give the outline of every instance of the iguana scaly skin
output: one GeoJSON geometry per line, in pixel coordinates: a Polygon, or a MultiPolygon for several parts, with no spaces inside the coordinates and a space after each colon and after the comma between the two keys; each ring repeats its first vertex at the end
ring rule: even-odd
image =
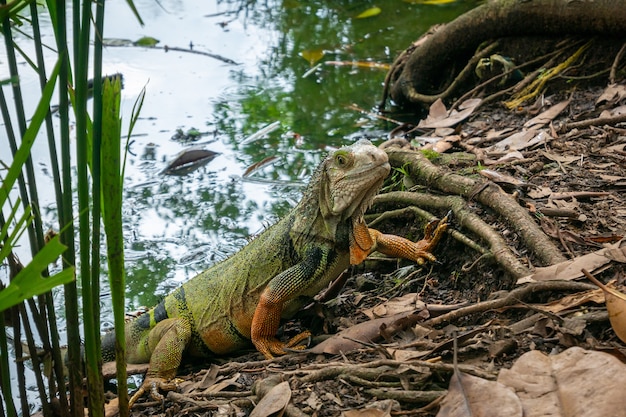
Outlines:
{"type": "MultiPolygon", "coordinates": [[[[275,338],[281,318],[291,317],[351,264],[359,264],[374,250],[393,256],[409,259],[421,264],[435,259],[431,252],[447,227],[446,219],[442,220],[434,231],[428,232],[424,240],[415,243],[397,236],[384,234],[365,225],[363,216],[390,170],[387,154],[364,139],[337,150],[326,157],[313,176],[299,204],[284,218],[255,238],[236,254],[201,273],[177,289],[151,310],[126,325],[128,363],[150,363],[143,385],[131,399],[131,404],[149,389],[153,398],[161,399],[158,389],[170,390],[176,387],[170,382],[175,376],[183,354],[202,357],[230,353],[253,344],[267,358],[286,353],[285,348],[295,348],[311,334],[305,332],[284,343],[275,338]]],[[[104,360],[114,359],[114,338],[106,335],[102,344],[104,360]]]]}

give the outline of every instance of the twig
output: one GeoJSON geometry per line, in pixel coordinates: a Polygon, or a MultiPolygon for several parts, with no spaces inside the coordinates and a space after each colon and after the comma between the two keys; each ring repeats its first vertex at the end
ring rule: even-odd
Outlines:
{"type": "Polygon", "coordinates": [[[621,47],[616,56],[610,70],[609,81],[610,84],[615,84],[616,75],[618,66],[621,59],[623,55],[626,50],[626,43],[624,43],[621,47]]]}
{"type": "MultiPolygon", "coordinates": [[[[464,94],[457,100],[454,103],[449,109],[454,109],[461,103],[474,94],[479,90],[496,81],[518,70],[520,70],[526,67],[534,64],[544,59],[549,58],[557,54],[559,54],[566,48],[562,48],[562,49],[555,51],[549,53],[533,59],[516,66],[481,83],[476,86],[464,94]]],[[[511,90],[514,86],[513,87],[502,90],[500,92],[504,93],[511,90]]],[[[481,105],[485,104],[484,99],[481,105]]]]}
{"type": "Polygon", "coordinates": [[[593,126],[610,125],[619,123],[626,122],[626,114],[618,114],[620,115],[605,117],[599,117],[576,122],[569,123],[562,125],[560,131],[563,132],[570,130],[579,128],[583,128],[593,126]]]}
{"type": "Polygon", "coordinates": [[[393,399],[404,402],[411,403],[429,403],[436,400],[441,397],[446,395],[447,391],[444,390],[440,391],[411,391],[405,390],[401,391],[397,390],[375,389],[371,389],[364,391],[368,394],[380,399],[393,399]]]}
{"type": "Polygon", "coordinates": [[[428,95],[417,92],[412,85],[405,85],[405,95],[411,102],[418,103],[424,103],[429,104],[433,103],[437,100],[446,98],[454,92],[458,85],[464,81],[472,72],[478,62],[483,58],[487,56],[495,50],[499,45],[497,41],[492,43],[476,54],[468,61],[466,65],[450,84],[443,92],[433,95],[428,95]]]}
{"type": "Polygon", "coordinates": [[[584,291],[597,288],[590,284],[570,281],[558,280],[552,281],[543,281],[530,283],[511,291],[504,297],[493,300],[489,300],[458,309],[437,317],[427,320],[421,324],[424,326],[435,326],[444,323],[452,322],[466,316],[491,310],[497,309],[516,304],[520,301],[537,292],[548,291],[584,291]]]}

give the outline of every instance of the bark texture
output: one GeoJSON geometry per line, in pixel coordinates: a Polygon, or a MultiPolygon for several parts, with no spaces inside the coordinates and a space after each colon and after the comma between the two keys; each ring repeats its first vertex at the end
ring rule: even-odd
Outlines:
{"type": "Polygon", "coordinates": [[[453,78],[452,72],[461,70],[483,42],[506,37],[533,36],[564,36],[568,35],[621,37],[626,36],[626,1],[622,0],[489,0],[484,4],[462,15],[455,20],[433,32],[418,46],[404,52],[403,63],[392,68],[388,81],[390,85],[390,96],[398,104],[403,105],[417,102],[416,95],[433,95],[443,91],[453,78]]]}

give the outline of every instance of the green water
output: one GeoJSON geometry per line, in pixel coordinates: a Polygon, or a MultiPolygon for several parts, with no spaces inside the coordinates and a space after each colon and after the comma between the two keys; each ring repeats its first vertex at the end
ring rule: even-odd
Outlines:
{"type": "MultiPolygon", "coordinates": [[[[379,15],[365,19],[353,18],[374,5],[366,2],[294,1],[255,3],[234,13],[240,6],[237,2],[222,2],[203,22],[212,32],[202,41],[193,39],[196,48],[207,48],[239,63],[235,66],[201,59],[200,65],[214,66],[208,77],[192,63],[192,75],[201,74],[192,86],[185,85],[182,72],[170,75],[184,86],[167,97],[189,112],[168,124],[157,110],[148,110],[156,119],[147,138],[138,138],[133,146],[138,156],[135,160],[140,181],[129,180],[127,189],[129,245],[128,281],[131,305],[152,305],[163,295],[199,271],[234,252],[245,243],[247,238],[273,222],[295,204],[305,183],[327,149],[350,143],[360,137],[367,137],[376,142],[384,139],[393,125],[349,108],[352,103],[372,113],[380,99],[386,70],[349,66],[327,65],[326,61],[349,61],[391,63],[400,52],[433,24],[448,21],[472,7],[474,3],[460,2],[442,6],[414,5],[398,0],[385,2],[379,15]],[[169,140],[175,127],[186,130],[192,127],[210,134],[199,141],[212,141],[206,147],[221,153],[219,157],[197,171],[183,177],[162,177],[148,161],[164,162],[180,147],[169,140]],[[279,122],[280,128],[260,139],[242,146],[242,140],[272,122],[279,122]],[[316,50],[325,52],[316,68],[303,77],[312,67],[301,53],[316,50]],[[243,179],[242,174],[248,167],[268,157],[275,157],[274,162],[243,179]],[[200,99],[205,110],[201,115],[190,109],[200,99]],[[156,156],[149,147],[149,158],[141,158],[149,144],[157,144],[156,156]]],[[[210,10],[200,1],[177,4],[190,12],[196,8],[210,10]]],[[[158,106],[162,96],[146,97],[158,106]]],[[[180,60],[199,60],[186,54],[180,54],[180,60]]],[[[159,38],[161,34],[143,30],[145,34],[159,38]]]]}
{"type": "MultiPolygon", "coordinates": [[[[378,144],[394,126],[348,107],[353,104],[372,113],[380,100],[385,70],[352,66],[327,65],[328,61],[388,63],[432,25],[448,21],[477,4],[463,1],[442,5],[420,5],[394,0],[377,3],[382,13],[362,20],[354,17],[376,4],[358,1],[266,1],[262,2],[187,0],[139,0],[135,2],[146,24],[143,28],[135,21],[124,0],[111,0],[106,3],[105,38],[136,40],[146,35],[159,39],[159,49],[128,46],[107,48],[104,52],[105,72],[124,74],[122,112],[127,123],[135,99],[145,86],[146,100],[129,147],[125,184],[124,213],[126,242],[128,309],[154,305],[159,299],[193,275],[236,251],[249,239],[296,204],[303,186],[326,151],[365,136],[378,144]],[[185,176],[163,176],[162,171],[178,153],[192,145],[220,153],[214,160],[185,176]],[[192,128],[204,134],[192,144],[171,139],[178,131],[187,132],[192,128]],[[278,129],[250,143],[241,142],[270,123],[278,123],[278,129]],[[324,51],[315,68],[301,56],[305,51],[324,51]],[[186,51],[163,50],[164,46],[216,54],[237,64],[186,51]],[[275,159],[244,179],[246,169],[270,156],[275,159]]],[[[39,175],[45,226],[58,227],[48,171],[49,159],[43,139],[32,155],[39,175]]],[[[22,87],[32,109],[38,97],[38,81],[22,61],[22,87]]],[[[42,15],[44,36],[53,45],[52,31],[42,15]]],[[[6,139],[0,136],[0,158],[7,153],[6,139]]],[[[28,53],[30,42],[26,36],[16,39],[28,53]]],[[[109,302],[103,301],[103,317],[110,317],[109,302]]],[[[107,300],[107,282],[103,279],[103,300],[107,300]]],[[[0,77],[5,78],[8,70],[0,65],[0,77]]]]}
{"type": "MultiPolygon", "coordinates": [[[[348,107],[353,104],[373,114],[381,96],[385,70],[372,68],[329,65],[328,61],[389,63],[433,24],[447,22],[477,4],[463,1],[442,5],[421,5],[392,0],[378,3],[382,13],[366,19],[355,19],[358,14],[372,7],[375,3],[356,1],[263,1],[139,0],[134,1],[146,24],[140,27],[123,0],[106,1],[105,38],[136,40],[146,35],[159,39],[158,48],[110,46],[104,50],[104,73],[123,73],[124,81],[122,108],[125,124],[140,90],[146,89],[145,103],[131,139],[127,156],[123,213],[126,243],[127,289],[127,309],[153,305],[174,288],[207,267],[237,251],[253,236],[293,207],[312,172],[328,149],[348,144],[364,136],[379,144],[395,126],[348,107]],[[161,174],[177,154],[193,145],[219,153],[215,159],[187,175],[175,176],[161,174]],[[203,134],[191,144],[174,139],[177,133],[194,130],[203,134]],[[249,143],[241,142],[272,122],[279,128],[249,143]],[[306,51],[324,51],[315,67],[301,56],[306,51]],[[272,156],[273,162],[244,177],[246,169],[272,156]],[[226,58],[228,62],[192,52],[206,52],[226,58]]],[[[45,228],[58,229],[46,141],[41,135],[32,152],[45,228]]],[[[37,78],[24,59],[19,62],[21,86],[27,113],[31,115],[40,95],[37,78]]],[[[105,329],[112,321],[106,276],[102,280],[102,315],[105,329]]],[[[26,24],[15,40],[27,55],[34,56],[26,24]]],[[[3,126],[0,130],[0,162],[11,164],[3,126]]],[[[51,26],[44,12],[40,18],[44,40],[54,46],[51,26]]],[[[64,329],[62,291],[55,296],[60,329],[64,329]]],[[[0,80],[9,77],[4,49],[0,53],[0,80]]],[[[24,261],[30,259],[26,241],[16,250],[24,261]]],[[[55,52],[46,50],[49,68],[56,60],[55,52]]],[[[0,281],[8,281],[8,269],[0,267],[0,281]]],[[[36,404],[38,393],[29,390],[29,401],[36,404]]],[[[2,86],[10,97],[9,86],[2,86]]]]}

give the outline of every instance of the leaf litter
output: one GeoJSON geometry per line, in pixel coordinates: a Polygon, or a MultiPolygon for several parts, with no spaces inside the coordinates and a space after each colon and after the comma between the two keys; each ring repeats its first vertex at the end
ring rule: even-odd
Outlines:
{"type": "MultiPolygon", "coordinates": [[[[315,335],[311,349],[267,361],[251,350],[238,356],[187,365],[179,371],[183,379],[178,396],[169,397],[165,404],[141,403],[132,411],[135,416],[167,413],[205,415],[210,413],[246,415],[254,410],[261,415],[372,416],[405,415],[502,415],[544,415],[567,416],[626,415],[624,388],[626,350],[624,343],[626,244],[622,239],[626,230],[626,205],[623,180],[626,176],[626,126],[620,122],[567,129],[568,124],[620,113],[626,99],[622,84],[542,97],[531,111],[510,112],[494,104],[450,110],[438,102],[419,129],[404,125],[393,138],[429,145],[449,143],[428,157],[450,170],[475,179],[484,186],[497,183],[516,200],[519,211],[528,211],[563,254],[563,261],[550,266],[543,265],[532,248],[522,241],[520,231],[497,214],[474,201],[467,201],[459,212],[471,209],[503,238],[517,258],[528,266],[529,275],[512,276],[494,259],[476,249],[484,244],[479,230],[468,226],[463,216],[456,220],[451,234],[459,233],[476,243],[470,247],[459,237],[447,236],[435,252],[439,263],[424,267],[412,266],[408,274],[394,275],[398,263],[377,257],[352,270],[342,293],[329,301],[314,303],[282,327],[283,337],[295,334],[303,327],[311,329],[315,335]],[[259,407],[263,397],[251,388],[278,378],[272,386],[282,384],[272,408],[259,407]],[[583,269],[612,286],[597,288],[584,277],[583,269]],[[454,334],[458,334],[458,366],[452,364],[454,334]]],[[[388,217],[376,226],[385,232],[421,237],[423,224],[404,211],[388,217]]],[[[414,188],[423,191],[426,187],[415,183],[414,188]]]]}

